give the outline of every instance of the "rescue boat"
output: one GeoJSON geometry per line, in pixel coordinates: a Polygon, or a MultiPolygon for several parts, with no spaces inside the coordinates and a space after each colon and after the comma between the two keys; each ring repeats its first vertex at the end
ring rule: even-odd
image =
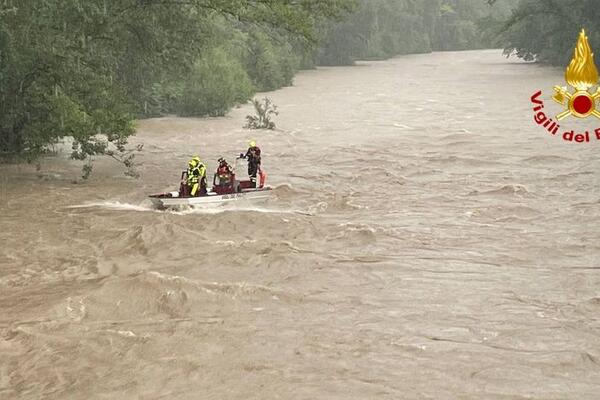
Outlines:
{"type": "MultiPolygon", "coordinates": [[[[149,197],[154,206],[159,209],[194,207],[211,207],[243,200],[253,200],[265,199],[269,197],[272,191],[271,187],[265,185],[266,177],[265,171],[259,168],[259,183],[248,180],[237,180],[235,171],[239,158],[237,158],[228,181],[224,183],[220,181],[220,177],[215,173],[213,177],[213,184],[212,188],[197,196],[191,196],[188,189],[184,183],[180,184],[180,190],[169,192],[150,195],[149,197]]],[[[182,183],[186,180],[187,173],[185,170],[181,175],[182,183]]]]}

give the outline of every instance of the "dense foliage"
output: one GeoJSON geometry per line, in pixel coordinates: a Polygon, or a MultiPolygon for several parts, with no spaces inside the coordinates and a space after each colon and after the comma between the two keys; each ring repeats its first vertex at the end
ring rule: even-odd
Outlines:
{"type": "Polygon", "coordinates": [[[15,154],[35,157],[64,136],[73,136],[73,156],[79,159],[123,149],[127,139],[134,131],[133,121],[136,116],[172,112],[188,115],[221,115],[235,103],[246,100],[257,89],[272,89],[291,82],[294,68],[290,64],[291,38],[305,44],[315,43],[315,26],[322,19],[336,18],[351,8],[352,0],[330,0],[326,1],[204,0],[171,1],[159,0],[4,0],[0,5],[0,154],[15,154]],[[281,41],[271,40],[268,34],[281,41]]]}
{"type": "Polygon", "coordinates": [[[1,0],[0,5],[0,156],[13,154],[34,158],[64,137],[73,137],[73,158],[89,161],[95,154],[106,154],[132,162],[126,147],[127,139],[135,130],[135,118],[172,114],[191,116],[216,116],[225,114],[233,105],[247,101],[257,91],[267,91],[291,84],[296,70],[320,64],[336,65],[350,64],[357,59],[382,58],[405,53],[482,48],[492,42],[479,32],[482,24],[490,25],[491,20],[501,20],[507,12],[504,0],[492,7],[483,0],[160,0],[1,0]]]}
{"type": "MultiPolygon", "coordinates": [[[[573,53],[573,48],[581,29],[585,28],[593,49],[600,48],[600,31],[597,27],[600,22],[600,8],[597,0],[521,0],[510,18],[504,26],[502,40],[507,55],[514,54],[526,60],[535,60],[556,65],[568,65],[573,53]]],[[[497,0],[497,4],[507,0],[497,0]]]]}

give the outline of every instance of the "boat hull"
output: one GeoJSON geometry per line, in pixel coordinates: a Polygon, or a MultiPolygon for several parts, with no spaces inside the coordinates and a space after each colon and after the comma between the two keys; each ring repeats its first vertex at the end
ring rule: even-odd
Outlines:
{"type": "Polygon", "coordinates": [[[238,193],[224,194],[220,195],[212,192],[206,195],[197,197],[173,197],[151,196],[149,197],[155,207],[162,209],[189,207],[208,207],[221,205],[244,200],[254,200],[265,199],[271,196],[272,189],[269,187],[258,189],[253,189],[243,190],[238,193]]]}

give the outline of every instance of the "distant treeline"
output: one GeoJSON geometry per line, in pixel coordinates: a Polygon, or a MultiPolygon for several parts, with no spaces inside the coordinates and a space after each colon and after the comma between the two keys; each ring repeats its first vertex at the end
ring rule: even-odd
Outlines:
{"type": "Polygon", "coordinates": [[[357,9],[351,16],[341,23],[330,25],[325,29],[317,60],[319,64],[332,65],[349,64],[358,59],[383,59],[402,54],[425,53],[433,51],[464,50],[487,48],[499,45],[495,41],[495,32],[509,16],[514,0],[508,0],[491,5],[484,0],[363,0],[357,9]]]}
{"type": "Polygon", "coordinates": [[[257,91],[267,91],[290,85],[297,70],[318,65],[346,65],[360,59],[385,58],[400,54],[447,50],[476,49],[493,45],[493,36],[485,33],[508,18],[511,1],[501,0],[491,7],[485,0],[300,0],[296,1],[254,0],[196,0],[176,1],[153,0],[3,0],[0,4],[0,155],[19,155],[33,158],[67,135],[74,138],[73,157],[83,160],[93,155],[123,150],[128,137],[135,131],[134,119],[169,114],[188,116],[222,116],[234,105],[248,100],[257,91]]]}

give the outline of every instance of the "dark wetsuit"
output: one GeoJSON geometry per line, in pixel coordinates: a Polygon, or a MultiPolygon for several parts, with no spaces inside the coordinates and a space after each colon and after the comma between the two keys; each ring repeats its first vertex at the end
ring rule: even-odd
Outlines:
{"type": "Polygon", "coordinates": [[[248,160],[248,174],[252,182],[256,185],[256,179],[257,173],[261,163],[261,149],[257,146],[248,148],[245,158],[248,160]]]}

